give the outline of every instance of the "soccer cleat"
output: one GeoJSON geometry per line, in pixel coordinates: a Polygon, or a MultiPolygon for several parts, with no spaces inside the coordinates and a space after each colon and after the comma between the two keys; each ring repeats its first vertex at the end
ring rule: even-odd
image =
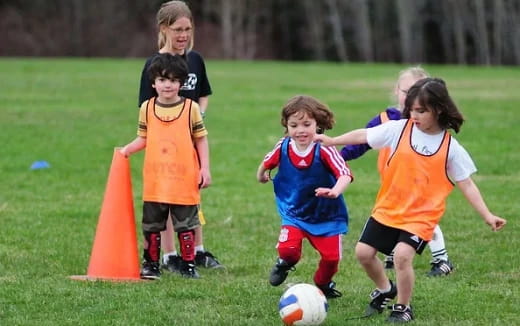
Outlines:
{"type": "Polygon", "coordinates": [[[394,252],[392,251],[389,255],[385,255],[384,262],[384,266],[385,270],[390,270],[394,269],[394,252]]]}
{"type": "Polygon", "coordinates": [[[196,265],[202,267],[212,269],[216,269],[225,268],[225,266],[221,264],[220,263],[215,256],[208,251],[198,251],[195,257],[195,261],[196,265]]]}
{"type": "Polygon", "coordinates": [[[370,316],[376,313],[382,313],[387,304],[393,299],[397,296],[397,289],[393,282],[390,280],[391,287],[390,291],[383,293],[379,291],[381,290],[375,289],[370,295],[371,301],[367,307],[365,312],[365,316],[370,316]]]}
{"type": "Polygon", "coordinates": [[[140,273],[140,277],[144,279],[156,280],[160,279],[161,275],[158,262],[154,262],[144,261],[142,265],[142,268],[140,273]]]}
{"type": "Polygon", "coordinates": [[[181,260],[180,269],[180,273],[184,278],[188,278],[199,279],[200,277],[199,273],[197,272],[195,264],[192,262],[188,262],[181,260]]]}
{"type": "Polygon", "coordinates": [[[165,269],[173,273],[181,272],[180,271],[180,267],[182,259],[181,258],[179,255],[171,255],[169,256],[168,257],[167,262],[166,264],[162,264],[160,268],[165,269]]]}
{"type": "Polygon", "coordinates": [[[280,258],[278,258],[276,263],[273,267],[270,274],[269,281],[272,286],[277,286],[283,283],[287,277],[290,270],[294,271],[296,269],[292,266],[294,265],[289,265],[286,261],[280,258]]]}
{"type": "Polygon", "coordinates": [[[390,307],[392,311],[387,319],[388,322],[397,323],[404,323],[412,321],[414,319],[413,314],[412,308],[402,304],[395,304],[390,307]]]}
{"type": "Polygon", "coordinates": [[[394,269],[394,265],[393,256],[386,256],[384,260],[384,269],[386,270],[390,270],[394,269]]]}
{"type": "Polygon", "coordinates": [[[445,276],[449,274],[454,270],[454,266],[452,264],[449,260],[444,260],[439,259],[435,260],[431,263],[432,267],[430,271],[430,272],[426,275],[431,277],[440,276],[445,276]]]}
{"type": "Polygon", "coordinates": [[[342,296],[342,293],[339,291],[335,289],[336,283],[333,281],[332,281],[327,284],[323,285],[317,285],[317,286],[323,293],[328,299],[338,298],[342,296]]]}

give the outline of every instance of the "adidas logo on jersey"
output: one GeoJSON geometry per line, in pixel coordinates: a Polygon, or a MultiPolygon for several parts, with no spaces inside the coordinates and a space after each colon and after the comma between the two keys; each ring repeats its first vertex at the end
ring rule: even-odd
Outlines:
{"type": "Polygon", "coordinates": [[[410,237],[410,239],[418,243],[420,242],[420,241],[417,235],[414,235],[410,237]]]}
{"type": "Polygon", "coordinates": [[[304,167],[308,166],[308,165],[305,160],[302,159],[298,164],[298,166],[302,166],[304,167]]]}

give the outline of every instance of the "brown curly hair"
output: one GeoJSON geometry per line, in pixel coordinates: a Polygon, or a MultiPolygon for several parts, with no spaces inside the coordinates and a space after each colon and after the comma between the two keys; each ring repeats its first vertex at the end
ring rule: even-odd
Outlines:
{"type": "Polygon", "coordinates": [[[313,97],[305,95],[298,95],[291,98],[284,106],[281,113],[281,124],[285,129],[285,133],[287,133],[287,122],[290,116],[300,113],[303,117],[304,113],[315,120],[318,128],[317,132],[321,133],[325,130],[331,129],[335,123],[334,115],[327,105],[322,103],[313,97]]]}

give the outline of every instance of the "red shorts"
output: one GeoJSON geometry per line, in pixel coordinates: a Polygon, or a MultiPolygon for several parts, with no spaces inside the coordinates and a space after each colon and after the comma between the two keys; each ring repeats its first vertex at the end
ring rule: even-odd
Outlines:
{"type": "Polygon", "coordinates": [[[341,258],[342,246],[341,239],[341,235],[327,236],[315,236],[293,226],[282,226],[279,237],[277,246],[278,250],[284,249],[294,250],[301,254],[303,238],[306,238],[310,243],[320,254],[322,258],[326,260],[339,261],[341,258]]]}

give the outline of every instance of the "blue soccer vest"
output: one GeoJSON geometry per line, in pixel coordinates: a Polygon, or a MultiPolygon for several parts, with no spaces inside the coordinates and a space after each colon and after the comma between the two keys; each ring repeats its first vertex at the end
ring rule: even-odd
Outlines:
{"type": "Polygon", "coordinates": [[[290,138],[286,137],[283,141],[281,146],[280,161],[277,174],[273,180],[274,189],[278,211],[282,221],[282,225],[288,225],[297,227],[313,235],[320,236],[329,236],[348,233],[348,214],[346,205],[342,195],[335,199],[324,198],[315,196],[315,188],[320,187],[332,188],[336,182],[335,178],[321,161],[320,144],[315,145],[313,161],[309,167],[301,169],[294,166],[289,158],[288,149],[290,138]]]}

